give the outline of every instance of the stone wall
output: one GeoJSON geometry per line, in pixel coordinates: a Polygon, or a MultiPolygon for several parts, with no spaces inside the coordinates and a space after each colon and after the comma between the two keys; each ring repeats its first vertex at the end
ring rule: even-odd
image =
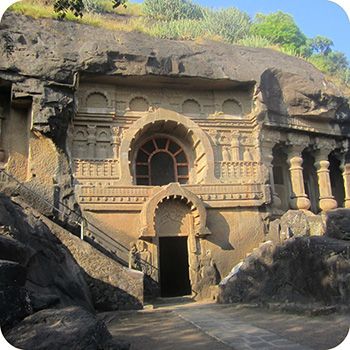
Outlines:
{"type": "Polygon", "coordinates": [[[90,244],[71,234],[47,219],[43,217],[43,222],[47,224],[51,231],[68,249],[78,264],[84,271],[86,275],[85,277],[90,288],[91,295],[95,308],[100,311],[138,309],[143,307],[143,273],[139,271],[134,270],[124,267],[104,254],[100,252],[90,244]]]}

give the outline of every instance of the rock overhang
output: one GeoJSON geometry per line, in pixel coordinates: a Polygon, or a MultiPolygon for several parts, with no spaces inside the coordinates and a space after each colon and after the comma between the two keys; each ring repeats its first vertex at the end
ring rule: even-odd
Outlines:
{"type": "MultiPolygon", "coordinates": [[[[172,87],[185,90],[250,89],[251,96],[266,106],[267,110],[283,115],[312,117],[318,115],[337,119],[341,109],[342,115],[350,113],[344,106],[349,102],[338,87],[326,81],[324,75],[309,62],[270,49],[252,48],[203,39],[199,41],[179,41],[156,38],[134,32],[119,32],[70,22],[47,19],[34,19],[7,11],[3,17],[0,29],[3,55],[0,59],[0,77],[3,81],[16,82],[23,80],[34,79],[46,85],[55,85],[75,89],[78,75],[82,81],[86,80],[125,85],[142,84],[153,87],[172,87]]],[[[37,92],[28,91],[29,96],[37,92]]]]}

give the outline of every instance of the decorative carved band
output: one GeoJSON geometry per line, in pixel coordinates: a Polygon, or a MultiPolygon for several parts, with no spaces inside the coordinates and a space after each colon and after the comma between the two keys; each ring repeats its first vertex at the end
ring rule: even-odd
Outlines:
{"type": "MultiPolygon", "coordinates": [[[[209,206],[215,207],[240,206],[259,206],[266,202],[269,202],[268,193],[265,186],[261,184],[215,184],[211,185],[179,185],[195,195],[209,206]]],[[[145,186],[129,186],[131,187],[108,186],[104,187],[100,186],[92,186],[82,185],[79,191],[79,200],[81,205],[93,205],[100,204],[111,205],[116,204],[125,206],[134,204],[139,206],[146,202],[159,187],[145,186]]],[[[132,207],[136,210],[142,207],[132,207]]]]}
{"type": "Polygon", "coordinates": [[[78,179],[97,179],[95,178],[102,179],[118,179],[120,176],[120,171],[119,160],[112,159],[98,160],[94,160],[74,159],[74,177],[78,179]]]}

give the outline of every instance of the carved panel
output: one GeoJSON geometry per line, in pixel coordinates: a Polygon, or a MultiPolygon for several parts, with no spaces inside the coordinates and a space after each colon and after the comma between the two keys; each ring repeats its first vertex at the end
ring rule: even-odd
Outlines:
{"type": "Polygon", "coordinates": [[[129,103],[130,112],[131,111],[145,112],[147,111],[149,107],[149,103],[148,102],[145,98],[141,97],[134,97],[129,103]]]}
{"type": "Polygon", "coordinates": [[[224,101],[222,105],[222,110],[224,114],[240,116],[242,113],[242,108],[241,106],[236,100],[232,99],[228,99],[224,101]]]}
{"type": "Polygon", "coordinates": [[[223,161],[224,162],[215,162],[215,174],[217,178],[224,182],[240,183],[243,182],[254,182],[258,180],[259,171],[260,163],[253,161],[231,161],[227,162],[223,161]]]}
{"type": "Polygon", "coordinates": [[[94,160],[74,159],[74,177],[78,179],[117,179],[120,177],[120,173],[119,160],[112,159],[104,160],[94,160]]]}
{"type": "Polygon", "coordinates": [[[108,100],[106,96],[103,93],[97,92],[90,94],[87,98],[86,102],[86,106],[90,108],[106,108],[108,105],[108,100]]]}
{"type": "Polygon", "coordinates": [[[182,110],[184,114],[192,114],[197,115],[201,113],[201,107],[199,103],[195,100],[193,99],[189,99],[185,101],[184,101],[182,105],[182,110]]]}
{"type": "Polygon", "coordinates": [[[160,236],[168,236],[189,235],[190,231],[189,223],[190,223],[189,217],[190,213],[190,209],[185,204],[178,200],[166,200],[159,205],[155,213],[155,221],[154,219],[155,229],[156,233],[160,236]]]}

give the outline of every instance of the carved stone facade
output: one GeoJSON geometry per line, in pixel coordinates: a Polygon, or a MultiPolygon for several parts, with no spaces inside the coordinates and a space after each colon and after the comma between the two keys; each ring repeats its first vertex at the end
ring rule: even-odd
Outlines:
{"type": "MultiPolygon", "coordinates": [[[[334,134],[335,128],[330,126],[328,121],[305,120],[294,117],[277,119],[274,114],[265,116],[264,122],[258,121],[260,111],[254,104],[252,91],[248,88],[189,90],[170,88],[148,88],[122,83],[112,85],[81,82],[78,93],[79,109],[71,125],[70,146],[77,199],[89,219],[103,224],[104,229],[121,242],[132,247],[130,265],[146,272],[159,284],[161,295],[169,295],[164,280],[169,285],[166,275],[176,273],[161,271],[168,268],[161,251],[171,256],[167,242],[172,239],[172,247],[185,262],[186,278],[190,285],[178,294],[190,292],[198,297],[209,297],[212,291],[208,286],[217,284],[239,260],[266,239],[269,223],[290,209],[308,210],[313,202],[313,211],[334,209],[337,205],[332,193],[328,155],[332,154],[343,163],[347,144],[338,132],[338,139],[334,134]],[[316,182],[310,182],[303,168],[304,151],[313,157],[316,182]],[[186,249],[179,242],[186,238],[186,249]],[[311,193],[319,193],[319,198],[312,198],[311,193]]],[[[348,172],[344,171],[345,184],[350,183],[348,172]]],[[[336,199],[341,206],[345,197],[336,199]]]]}
{"type": "Polygon", "coordinates": [[[31,187],[46,186],[46,198],[54,202],[57,178],[72,171],[75,196],[85,218],[107,233],[110,239],[130,248],[129,266],[147,273],[154,286],[152,294],[164,296],[191,294],[198,298],[212,297],[218,282],[225,277],[236,264],[267,239],[280,240],[278,219],[291,208],[316,213],[338,207],[350,208],[350,165],[345,161],[348,150],[348,139],[334,119],[291,116],[287,117],[264,110],[256,99],[251,84],[241,83],[229,88],[207,85],[202,88],[185,89],[167,84],[144,86],[126,77],[103,83],[82,77],[77,92],[78,108],[68,128],[67,151],[70,164],[63,163],[53,142],[33,127],[33,108],[28,112],[3,105],[0,109],[0,162],[11,174],[31,187]],[[22,130],[20,142],[14,138],[16,126],[20,121],[29,127],[22,130]],[[37,152],[38,148],[50,156],[48,160],[37,152]]]}

